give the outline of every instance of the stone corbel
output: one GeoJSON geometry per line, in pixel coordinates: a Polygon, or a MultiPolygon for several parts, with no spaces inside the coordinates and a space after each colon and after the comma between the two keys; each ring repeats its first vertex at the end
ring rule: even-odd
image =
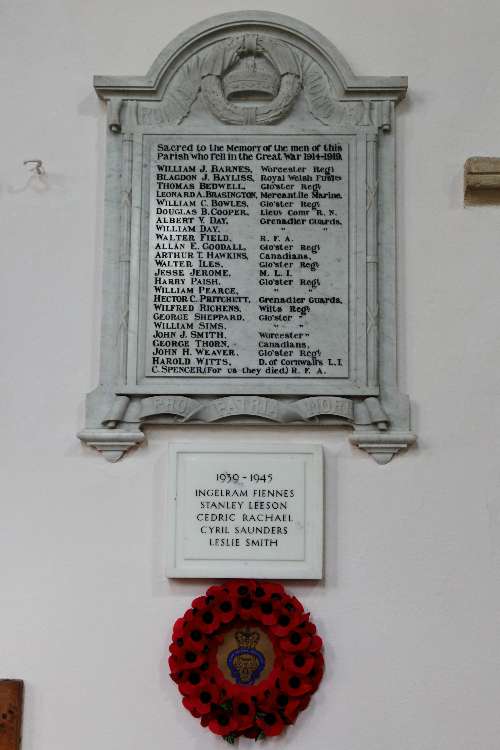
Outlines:
{"type": "Polygon", "coordinates": [[[131,448],[140,444],[144,441],[145,435],[138,429],[120,430],[122,429],[86,429],[79,432],[78,437],[82,442],[98,451],[108,462],[115,463],[131,448]]]}
{"type": "Polygon", "coordinates": [[[406,449],[415,442],[416,438],[414,434],[409,432],[390,431],[383,433],[372,431],[360,431],[356,430],[349,438],[350,442],[362,450],[364,450],[380,465],[387,464],[399,452],[406,449]]]}

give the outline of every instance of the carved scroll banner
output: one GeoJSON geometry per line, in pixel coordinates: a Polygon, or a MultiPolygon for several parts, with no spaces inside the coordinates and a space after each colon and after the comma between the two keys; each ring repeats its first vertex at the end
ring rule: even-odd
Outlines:
{"type": "Polygon", "coordinates": [[[142,423],[151,418],[167,415],[173,415],[178,418],[177,422],[203,422],[208,423],[234,417],[254,417],[284,424],[291,423],[313,421],[315,424],[320,416],[332,416],[353,424],[364,425],[376,425],[379,430],[387,430],[390,421],[377,398],[371,396],[358,403],[346,398],[325,396],[317,396],[305,398],[292,402],[279,401],[268,397],[252,396],[232,396],[215,399],[208,402],[182,396],[157,396],[145,398],[134,404],[128,396],[117,396],[112,408],[102,422],[105,427],[113,429],[120,423],[142,423]]]}
{"type": "Polygon", "coordinates": [[[164,413],[176,414],[181,417],[183,421],[196,420],[207,422],[212,422],[232,416],[243,415],[256,416],[282,423],[308,420],[320,414],[331,414],[349,420],[353,420],[353,403],[347,399],[338,398],[334,399],[328,398],[323,400],[313,397],[302,399],[292,404],[282,404],[274,399],[255,396],[232,396],[214,400],[208,405],[201,405],[194,400],[184,397],[154,397],[143,400],[141,406],[141,418],[164,413]]]}
{"type": "Polygon", "coordinates": [[[383,464],[416,439],[410,430],[409,397],[399,392],[396,375],[395,218],[395,106],[407,93],[405,77],[356,77],[336,48],[315,31],[294,19],[267,12],[253,11],[216,16],[190,29],[163,50],[145,77],[95,77],[95,89],[108,107],[108,144],[105,264],[100,385],[87,397],[86,424],[78,437],[113,462],[144,439],[143,429],[153,422],[167,429],[181,423],[219,423],[346,426],[352,430],[350,440],[383,464]]]}

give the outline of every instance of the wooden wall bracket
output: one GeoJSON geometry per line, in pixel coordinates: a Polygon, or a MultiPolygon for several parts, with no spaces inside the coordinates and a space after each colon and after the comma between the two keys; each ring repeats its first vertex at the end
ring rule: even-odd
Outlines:
{"type": "Polygon", "coordinates": [[[464,205],[500,205],[500,158],[496,157],[471,157],[466,160],[464,168],[464,205]]]}

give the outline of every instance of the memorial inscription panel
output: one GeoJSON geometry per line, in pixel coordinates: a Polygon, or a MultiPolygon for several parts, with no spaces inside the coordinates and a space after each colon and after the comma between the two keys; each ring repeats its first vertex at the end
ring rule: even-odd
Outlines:
{"type": "Polygon", "coordinates": [[[314,30],[290,17],[255,11],[221,15],[197,25],[164,48],[145,77],[95,77],[95,89],[107,103],[108,123],[101,369],[99,386],[87,396],[86,426],[78,436],[113,462],[144,439],[143,428],[150,424],[233,422],[245,424],[299,423],[349,427],[352,441],[383,464],[414,441],[409,422],[409,399],[398,390],[396,367],[395,105],[406,95],[405,77],[356,77],[336,48],[314,30]]]}
{"type": "Polygon", "coordinates": [[[146,376],[268,377],[346,378],[349,371],[349,276],[349,147],[352,137],[296,135],[270,137],[256,134],[251,136],[145,136],[151,149],[148,319],[146,376]]]}
{"type": "Polygon", "coordinates": [[[179,444],[171,446],[169,466],[170,485],[167,512],[167,574],[172,577],[227,577],[229,564],[232,576],[260,576],[286,578],[321,578],[323,566],[323,483],[321,446],[311,445],[237,445],[179,444]]]}

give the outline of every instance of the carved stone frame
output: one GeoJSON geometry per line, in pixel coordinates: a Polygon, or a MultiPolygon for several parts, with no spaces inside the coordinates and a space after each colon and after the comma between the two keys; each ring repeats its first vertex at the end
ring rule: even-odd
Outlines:
{"type": "Polygon", "coordinates": [[[86,397],[86,426],[78,435],[83,442],[99,450],[109,462],[118,460],[129,448],[144,441],[143,425],[216,422],[246,424],[319,424],[352,427],[351,442],[371,454],[381,464],[416,440],[410,429],[409,398],[398,391],[396,373],[396,316],[395,153],[394,108],[407,92],[406,77],[356,77],[335,47],[315,30],[291,18],[273,13],[252,11],[219,15],[188,29],[162,51],[145,77],[96,77],[94,83],[98,95],[106,101],[108,117],[103,303],[101,334],[101,369],[99,386],[86,397]],[[209,381],[193,392],[192,384],[163,379],[151,385],[137,381],[137,354],[140,342],[140,305],[136,294],[141,260],[141,229],[144,219],[143,145],[148,136],[176,133],[217,132],[221,122],[226,125],[219,132],[266,133],[305,133],[347,135],[364,144],[364,169],[358,221],[363,233],[363,264],[356,291],[362,290],[362,349],[365,358],[362,380],[346,386],[283,382],[265,387],[256,379],[238,385],[209,381]],[[281,76],[281,89],[271,104],[244,110],[228,103],[221,93],[220,72],[244,47],[261,45],[261,51],[276,50],[274,62],[281,76]]]}

